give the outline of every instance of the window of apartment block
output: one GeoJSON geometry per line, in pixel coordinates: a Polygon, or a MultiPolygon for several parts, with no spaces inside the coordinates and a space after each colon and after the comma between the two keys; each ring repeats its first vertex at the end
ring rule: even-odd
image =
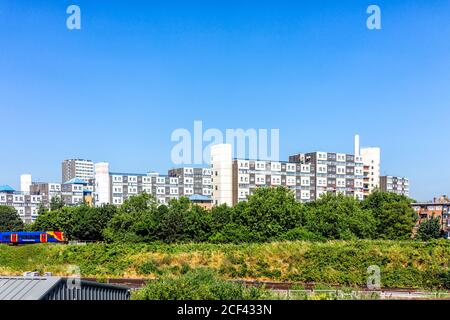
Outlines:
{"type": "Polygon", "coordinates": [[[301,165],[301,172],[304,173],[310,173],[310,166],[308,165],[301,165]]]}

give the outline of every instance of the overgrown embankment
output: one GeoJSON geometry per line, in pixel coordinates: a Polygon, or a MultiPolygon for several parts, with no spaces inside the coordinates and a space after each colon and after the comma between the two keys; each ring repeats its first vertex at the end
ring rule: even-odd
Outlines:
{"type": "Polygon", "coordinates": [[[423,242],[411,241],[377,241],[362,240],[356,241],[302,242],[281,242],[258,244],[178,244],[174,245],[160,244],[114,244],[58,245],[43,244],[13,247],[0,245],[0,275],[20,275],[25,271],[52,272],[56,275],[68,275],[74,265],[79,267],[83,277],[111,278],[118,277],[154,278],[169,274],[178,275],[199,267],[214,269],[225,279],[250,279],[295,282],[312,282],[332,285],[365,286],[367,281],[367,268],[373,264],[381,268],[381,282],[383,287],[427,288],[444,288],[448,282],[450,259],[450,242],[446,241],[423,242]]]}

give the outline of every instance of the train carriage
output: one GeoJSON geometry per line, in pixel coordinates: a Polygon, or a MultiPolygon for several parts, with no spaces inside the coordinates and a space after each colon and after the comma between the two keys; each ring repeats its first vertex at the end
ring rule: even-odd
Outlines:
{"type": "Polygon", "coordinates": [[[0,232],[0,243],[16,245],[21,244],[49,243],[65,243],[66,241],[65,237],[63,232],[56,231],[38,232],[24,232],[0,232]]]}

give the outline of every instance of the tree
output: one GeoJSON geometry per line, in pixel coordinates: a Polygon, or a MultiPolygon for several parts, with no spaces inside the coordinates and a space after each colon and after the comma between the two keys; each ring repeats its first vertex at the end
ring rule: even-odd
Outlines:
{"type": "Polygon", "coordinates": [[[73,239],[73,229],[75,224],[74,213],[75,208],[71,207],[63,207],[59,209],[52,211],[48,211],[38,216],[34,223],[33,222],[32,229],[35,231],[61,231],[65,233],[68,238],[73,239]]]}
{"type": "Polygon", "coordinates": [[[66,205],[65,204],[60,196],[55,196],[51,198],[50,205],[50,211],[54,211],[62,208],[66,205]]]}
{"type": "Polygon", "coordinates": [[[116,212],[116,207],[113,205],[104,205],[100,207],[90,207],[86,205],[82,205],[73,208],[72,226],[70,231],[72,239],[94,241],[104,241],[103,231],[116,212]]]}
{"type": "Polygon", "coordinates": [[[360,202],[352,197],[346,196],[341,194],[335,195],[327,193],[318,200],[314,202],[307,204],[307,208],[305,220],[306,229],[322,236],[328,239],[355,239],[353,238],[369,239],[374,237],[376,222],[371,211],[366,209],[361,208],[360,202]]]}
{"type": "Polygon", "coordinates": [[[304,209],[302,204],[296,201],[294,194],[292,191],[284,187],[279,187],[275,188],[259,188],[255,190],[253,194],[249,197],[247,202],[240,202],[234,208],[234,214],[231,220],[235,223],[247,227],[250,232],[248,236],[248,240],[253,241],[267,241],[276,239],[285,232],[302,224],[304,209]]]}
{"type": "Polygon", "coordinates": [[[375,218],[376,224],[375,238],[396,240],[407,239],[411,237],[412,231],[416,221],[417,216],[411,205],[412,200],[402,195],[398,195],[394,193],[375,191],[362,202],[362,208],[370,210],[375,218]]]}
{"type": "Polygon", "coordinates": [[[14,208],[6,206],[0,206],[0,232],[5,231],[19,231],[23,229],[24,228],[24,224],[22,220],[17,212],[14,208]]]}
{"type": "Polygon", "coordinates": [[[185,197],[181,197],[183,198],[171,200],[164,214],[156,221],[158,225],[158,237],[160,240],[168,243],[184,241],[191,241],[198,242],[205,241],[211,236],[211,215],[203,208],[194,204],[185,197]]]}
{"type": "Polygon", "coordinates": [[[107,226],[102,233],[106,241],[134,242],[141,242],[157,240],[157,225],[154,217],[158,215],[158,205],[155,198],[145,193],[144,193],[131,197],[124,202],[117,210],[113,217],[108,221],[107,226]]]}
{"type": "Polygon", "coordinates": [[[424,241],[428,241],[432,239],[437,239],[442,237],[440,219],[441,218],[432,216],[431,218],[427,220],[420,223],[417,233],[417,239],[424,241]]]}

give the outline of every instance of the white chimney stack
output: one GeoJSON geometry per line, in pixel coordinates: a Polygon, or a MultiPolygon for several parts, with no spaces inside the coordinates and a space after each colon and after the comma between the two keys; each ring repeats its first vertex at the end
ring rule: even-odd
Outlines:
{"type": "Polygon", "coordinates": [[[357,134],[356,133],[354,140],[354,155],[356,156],[360,156],[360,136],[357,134]]]}

